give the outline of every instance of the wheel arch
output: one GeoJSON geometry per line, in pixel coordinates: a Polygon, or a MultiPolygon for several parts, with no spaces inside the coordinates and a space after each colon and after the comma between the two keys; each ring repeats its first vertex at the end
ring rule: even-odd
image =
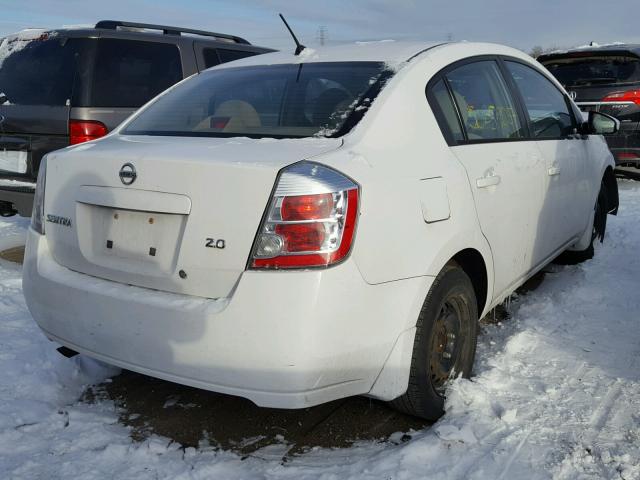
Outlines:
{"type": "Polygon", "coordinates": [[[470,277],[473,286],[478,308],[478,314],[480,318],[492,301],[493,279],[492,264],[491,251],[488,244],[478,243],[478,248],[463,246],[457,251],[453,250],[442,256],[446,261],[439,261],[432,264],[433,271],[427,278],[431,279],[425,292],[416,303],[413,315],[397,338],[387,359],[373,386],[367,395],[382,400],[389,401],[397,398],[406,392],[409,380],[410,367],[416,331],[416,324],[420,310],[428,293],[433,286],[433,281],[440,271],[445,268],[447,264],[455,263],[470,277]],[[480,253],[482,248],[486,248],[486,255],[480,253]],[[457,253],[451,255],[452,251],[457,253]]]}
{"type": "Polygon", "coordinates": [[[617,183],[615,175],[612,166],[607,166],[602,177],[602,181],[606,189],[608,209],[608,213],[613,215],[617,215],[619,204],[619,197],[617,183]]]}
{"type": "Polygon", "coordinates": [[[473,248],[467,248],[462,250],[452,257],[450,261],[458,264],[469,277],[472,283],[476,297],[478,310],[478,315],[481,316],[488,302],[488,296],[489,280],[487,266],[483,256],[479,251],[473,248]]]}

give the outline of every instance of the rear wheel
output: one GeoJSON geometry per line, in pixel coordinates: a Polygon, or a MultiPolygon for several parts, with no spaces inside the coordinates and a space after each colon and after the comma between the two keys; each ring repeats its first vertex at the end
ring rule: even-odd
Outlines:
{"type": "Polygon", "coordinates": [[[469,378],[475,355],[478,317],[476,297],[471,281],[464,271],[454,262],[446,266],[437,277],[423,305],[417,322],[408,388],[405,394],[390,403],[394,408],[409,414],[431,420],[439,418],[444,412],[445,391],[449,380],[460,375],[469,378]]]}
{"type": "Polygon", "coordinates": [[[592,227],[592,232],[591,241],[588,247],[584,250],[572,251],[567,250],[555,259],[555,263],[570,265],[579,264],[594,257],[594,240],[599,239],[601,243],[604,238],[606,227],[608,211],[608,202],[606,185],[603,180],[594,209],[594,219],[592,227]]]}

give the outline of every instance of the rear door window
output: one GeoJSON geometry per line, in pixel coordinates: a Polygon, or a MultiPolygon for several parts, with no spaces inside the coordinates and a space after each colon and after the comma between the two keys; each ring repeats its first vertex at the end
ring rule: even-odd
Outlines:
{"type": "Polygon", "coordinates": [[[460,113],[468,141],[506,140],[523,138],[525,135],[515,105],[496,62],[491,60],[466,64],[455,69],[445,75],[460,113]]]}
{"type": "Polygon", "coordinates": [[[183,75],[180,54],[177,46],[172,44],[114,39],[100,39],[94,69],[89,106],[100,107],[122,107],[137,108],[182,79],[183,75]]]}
{"type": "Polygon", "coordinates": [[[531,124],[532,135],[536,138],[561,138],[572,133],[574,129],[573,117],[570,112],[565,96],[552,82],[543,75],[532,68],[516,62],[506,61],[506,65],[514,80],[522,96],[531,124]]]}
{"type": "Polygon", "coordinates": [[[431,100],[438,111],[437,115],[438,123],[446,139],[449,135],[455,143],[464,140],[464,135],[461,129],[456,110],[448,90],[443,79],[441,79],[434,84],[430,91],[431,100]]]}
{"type": "Polygon", "coordinates": [[[68,105],[72,95],[77,58],[80,52],[82,40],[38,33],[31,36],[24,34],[0,40],[0,93],[4,93],[8,99],[8,104],[58,106],[68,105]]]}

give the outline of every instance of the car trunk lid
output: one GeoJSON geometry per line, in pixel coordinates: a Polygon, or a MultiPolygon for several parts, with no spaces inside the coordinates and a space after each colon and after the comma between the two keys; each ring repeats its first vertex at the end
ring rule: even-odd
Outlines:
{"type": "Polygon", "coordinates": [[[287,165],[337,148],[342,144],[339,139],[258,140],[245,138],[179,138],[140,136],[113,136],[103,141],[78,146],[61,155],[51,154],[48,166],[45,204],[46,234],[50,250],[57,262],[75,271],[119,282],[166,291],[215,298],[228,297],[245,269],[257,231],[280,169],[287,165]]]}

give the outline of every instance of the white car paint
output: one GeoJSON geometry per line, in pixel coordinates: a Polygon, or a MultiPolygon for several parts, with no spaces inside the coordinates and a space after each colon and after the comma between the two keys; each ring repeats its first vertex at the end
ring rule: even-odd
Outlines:
{"type": "Polygon", "coordinates": [[[557,156],[558,144],[527,141],[449,147],[426,100],[425,87],[434,74],[454,62],[478,55],[505,55],[538,65],[524,53],[501,45],[474,43],[437,44],[382,42],[309,51],[298,57],[285,53],[273,53],[215,67],[219,69],[253,65],[365,60],[386,62],[396,73],[357,126],[341,139],[317,138],[290,140],[153,137],[122,134],[128,123],[103,139],[48,154],[44,213],[69,218],[72,226],[46,223],[45,235],[29,229],[24,271],[24,293],[33,316],[49,338],[73,349],[115,365],[181,383],[246,397],[263,406],[300,408],[359,393],[390,401],[407,389],[416,319],[436,275],[459,252],[472,250],[481,256],[486,266],[487,294],[479,313],[486,313],[559,252],[591,235],[592,212],[605,169],[614,165],[602,137],[592,136],[557,156]],[[341,172],[359,185],[359,215],[351,253],[342,263],[325,269],[258,271],[246,269],[252,245],[280,170],[301,160],[310,160],[341,172]],[[139,176],[132,187],[123,186],[117,173],[125,162],[134,163],[139,176]],[[101,249],[108,231],[121,238],[116,253],[101,249]],[[225,250],[204,248],[207,237],[224,238],[225,250]],[[151,241],[164,242],[152,260],[144,254],[151,241]],[[160,235],[132,225],[147,223],[161,226],[160,235]],[[112,218],[118,213],[131,224],[118,230],[112,218]],[[551,168],[560,168],[560,175],[549,175],[551,168]],[[151,209],[161,213],[132,212],[151,209]]]}

